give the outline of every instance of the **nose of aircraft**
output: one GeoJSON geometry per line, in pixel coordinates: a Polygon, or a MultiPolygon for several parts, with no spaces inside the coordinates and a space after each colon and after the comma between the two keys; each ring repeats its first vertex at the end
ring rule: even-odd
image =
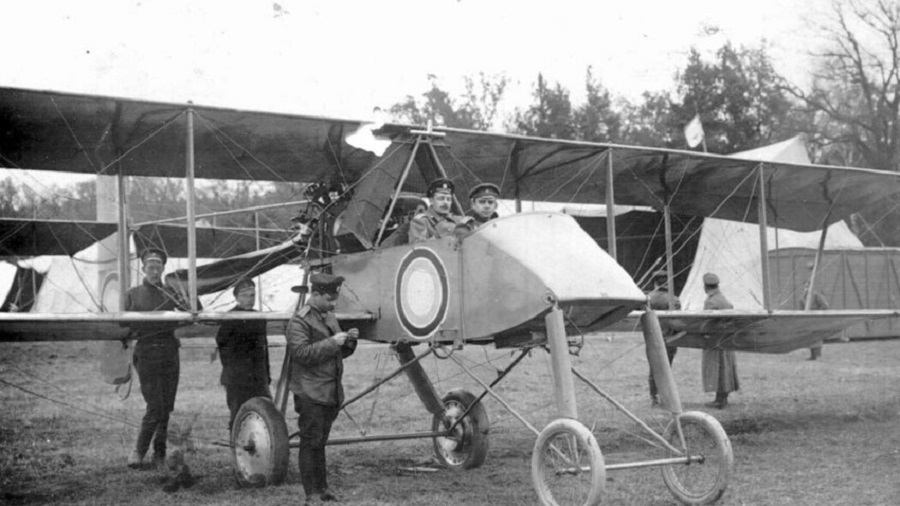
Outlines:
{"type": "Polygon", "coordinates": [[[523,213],[490,221],[463,241],[463,285],[467,331],[473,337],[482,332],[490,334],[522,325],[542,315],[555,303],[567,311],[568,318],[579,326],[601,327],[645,304],[646,296],[636,285],[628,273],[603,250],[577,223],[571,216],[557,213],[523,213]]]}

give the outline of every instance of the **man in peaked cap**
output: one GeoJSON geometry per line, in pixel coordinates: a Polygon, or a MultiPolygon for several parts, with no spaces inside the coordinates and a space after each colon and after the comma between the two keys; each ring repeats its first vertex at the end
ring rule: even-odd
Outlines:
{"type": "MultiPolygon", "coordinates": [[[[146,403],[146,409],[134,449],[127,461],[129,467],[140,468],[152,441],[154,450],[153,463],[158,465],[165,461],[169,417],[174,408],[179,378],[179,343],[173,332],[178,325],[166,322],[158,323],[139,322],[130,324],[129,339],[137,339],[133,355],[133,365],[138,374],[142,395],[146,403]]],[[[160,249],[150,248],[140,253],[144,277],[142,284],[128,290],[125,297],[125,311],[157,311],[188,310],[181,298],[161,282],[167,259],[166,253],[160,249]]]]}
{"type": "MultiPolygon", "coordinates": [[[[676,295],[670,294],[667,288],[667,282],[668,276],[667,271],[661,270],[655,272],[652,277],[653,285],[653,289],[648,294],[648,304],[651,309],[665,311],[681,309],[680,301],[676,295]]],[[[651,368],[648,380],[650,397],[652,406],[660,406],[657,387],[651,368]]],[[[668,341],[665,346],[669,364],[671,365],[677,352],[677,346],[670,346],[668,341]]],[[[668,329],[664,335],[664,338],[674,335],[675,329],[668,329]]]]}
{"type": "MultiPolygon", "coordinates": [[[[714,401],[707,404],[707,406],[719,409],[725,408],[728,403],[728,396],[730,392],[739,390],[739,384],[735,354],[733,350],[714,350],[704,349],[702,353],[702,377],[705,392],[716,391],[716,397],[714,401]]],[[[718,310],[733,309],[733,306],[722,293],[719,288],[719,277],[713,273],[707,273],[703,275],[704,288],[708,296],[704,303],[704,310],[718,310]]]]}
{"type": "Polygon", "coordinates": [[[427,195],[430,200],[430,204],[427,210],[418,214],[410,221],[409,236],[409,243],[415,243],[448,236],[454,234],[463,234],[471,229],[471,219],[458,216],[451,213],[455,188],[453,182],[444,178],[439,178],[431,182],[427,191],[427,195]]]}
{"type": "Polygon", "coordinates": [[[327,484],[325,445],[344,398],[342,383],[343,360],[355,351],[359,334],[356,327],[345,332],[341,328],[333,312],[344,278],[324,273],[315,273],[310,276],[309,298],[306,303],[291,319],[287,327],[286,335],[291,364],[289,387],[294,395],[295,410],[299,415],[298,422],[300,438],[298,457],[301,479],[307,502],[338,500],[327,484]]]}
{"type": "Polygon", "coordinates": [[[498,186],[492,183],[480,183],[472,188],[469,193],[469,202],[470,208],[465,215],[474,219],[474,224],[478,226],[482,225],[488,221],[498,217],[497,211],[498,201],[500,194],[500,190],[498,186]]]}

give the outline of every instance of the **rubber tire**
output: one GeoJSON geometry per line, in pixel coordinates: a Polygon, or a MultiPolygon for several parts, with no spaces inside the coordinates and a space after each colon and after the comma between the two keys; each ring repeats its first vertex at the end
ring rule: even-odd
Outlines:
{"type": "Polygon", "coordinates": [[[606,474],[604,459],[596,439],[588,428],[578,421],[573,419],[557,419],[546,426],[541,432],[535,444],[532,456],[531,470],[533,485],[541,503],[545,506],[564,506],[559,502],[561,498],[553,496],[553,492],[547,484],[545,476],[545,457],[556,437],[567,434],[574,438],[579,453],[587,452],[583,455],[588,459],[591,468],[590,473],[591,485],[583,500],[579,498],[577,504],[588,506],[593,506],[600,503],[605,492],[606,474]]]}
{"type": "Polygon", "coordinates": [[[270,399],[263,397],[255,397],[245,402],[238,411],[234,421],[231,435],[233,458],[233,472],[235,479],[241,487],[261,487],[280,484],[286,477],[289,459],[288,433],[284,418],[270,399]]]}
{"type": "MultiPolygon", "coordinates": [[[[673,495],[683,504],[694,505],[712,504],[722,497],[726,489],[733,470],[733,452],[730,440],[718,420],[706,413],[693,411],[683,413],[678,417],[685,435],[688,454],[692,451],[692,440],[689,436],[698,434],[713,444],[712,456],[716,460],[713,464],[718,466],[715,478],[708,485],[704,484],[697,490],[692,490],[691,486],[683,482],[677,471],[685,469],[689,466],[701,466],[708,465],[709,461],[703,463],[677,464],[662,467],[663,480],[673,495]]],[[[677,434],[676,420],[672,419],[663,435],[675,448],[680,448],[680,442],[677,434]]],[[[672,457],[668,451],[665,456],[672,457]]]]}
{"type": "MultiPolygon", "coordinates": [[[[436,457],[445,466],[454,470],[472,469],[481,466],[485,461],[489,448],[489,435],[490,421],[486,410],[481,402],[477,402],[460,424],[455,429],[457,438],[437,437],[433,438],[433,446],[436,457]]],[[[444,413],[433,415],[432,432],[445,430],[471,405],[476,402],[476,396],[464,389],[454,389],[446,394],[443,398],[444,413]]]]}

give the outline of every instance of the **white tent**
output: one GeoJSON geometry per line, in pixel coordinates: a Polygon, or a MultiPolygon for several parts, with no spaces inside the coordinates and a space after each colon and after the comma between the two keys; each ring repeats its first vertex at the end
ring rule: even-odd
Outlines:
{"type": "MultiPolygon", "coordinates": [[[[680,297],[684,310],[701,310],[706,296],[703,288],[702,277],[704,273],[711,272],[719,276],[721,290],[738,310],[764,310],[763,301],[760,231],[758,225],[747,223],[708,218],[704,221],[694,262],[680,297]]],[[[806,164],[810,163],[802,137],[798,136],[787,141],[732,155],[739,158],[806,164]]],[[[817,249],[822,231],[804,233],[769,227],[767,237],[769,250],[792,247],[817,249]]],[[[842,220],[829,226],[826,237],[825,248],[862,248],[862,244],[842,220]]],[[[777,307],[779,301],[773,301],[773,307],[777,307]]]]}

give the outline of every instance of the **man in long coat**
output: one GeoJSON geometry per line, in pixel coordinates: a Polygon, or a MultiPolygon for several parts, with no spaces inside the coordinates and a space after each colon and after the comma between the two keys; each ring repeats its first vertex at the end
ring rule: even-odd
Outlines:
{"type": "MultiPolygon", "coordinates": [[[[715,400],[707,404],[708,407],[723,409],[728,405],[728,393],[739,390],[739,384],[735,354],[733,350],[709,349],[704,349],[702,355],[702,373],[704,392],[716,392],[715,400]]],[[[716,310],[733,309],[733,306],[722,293],[719,288],[719,279],[717,275],[712,273],[708,273],[703,276],[704,287],[707,295],[704,305],[704,310],[716,310]]]]}
{"type": "Polygon", "coordinates": [[[299,415],[298,422],[300,437],[298,456],[301,479],[308,503],[318,500],[333,501],[338,499],[329,488],[327,482],[325,445],[344,398],[342,382],[343,360],[355,351],[359,332],[356,328],[343,332],[333,312],[344,277],[316,273],[310,276],[311,287],[308,301],[291,319],[287,327],[286,336],[291,362],[289,387],[294,395],[295,410],[299,415]]]}

